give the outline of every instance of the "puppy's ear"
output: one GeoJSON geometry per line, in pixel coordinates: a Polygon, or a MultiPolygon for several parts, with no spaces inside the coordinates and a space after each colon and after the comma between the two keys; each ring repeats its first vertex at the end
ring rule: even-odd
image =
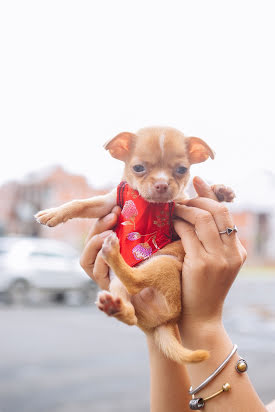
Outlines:
{"type": "Polygon", "coordinates": [[[190,137],[188,138],[187,139],[187,146],[188,150],[189,158],[191,164],[198,163],[202,162],[208,159],[208,157],[211,157],[211,159],[214,159],[215,155],[214,151],[201,139],[196,137],[190,137]]]}
{"type": "Polygon", "coordinates": [[[129,156],[131,150],[134,144],[136,137],[136,135],[132,133],[128,132],[122,132],[110,140],[106,143],[105,142],[104,148],[110,152],[111,156],[120,160],[125,161],[129,156]]]}

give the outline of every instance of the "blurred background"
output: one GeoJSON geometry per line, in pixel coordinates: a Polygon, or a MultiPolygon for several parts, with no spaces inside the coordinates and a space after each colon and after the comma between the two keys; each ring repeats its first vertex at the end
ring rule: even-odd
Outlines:
{"type": "Polygon", "coordinates": [[[96,286],[80,269],[79,258],[86,236],[93,222],[89,220],[75,220],[53,229],[38,225],[32,217],[38,210],[58,205],[75,198],[84,198],[107,192],[120,181],[123,165],[103,150],[103,144],[121,131],[133,131],[149,125],[165,125],[175,127],[189,135],[203,138],[216,151],[216,159],[193,167],[192,175],[199,175],[210,183],[224,183],[236,190],[237,198],[230,207],[242,242],[248,250],[248,258],[226,301],[225,325],[241,354],[247,358],[251,378],[264,403],[275,398],[274,378],[275,330],[275,130],[274,122],[275,66],[272,51],[274,47],[274,5],[273,1],[255,2],[240,0],[228,3],[216,1],[131,1],[25,1],[3,0],[0,4],[0,126],[1,148],[0,177],[0,310],[1,321],[0,412],[68,412],[149,411],[149,369],[145,342],[141,332],[106,317],[95,308],[96,286]]]}

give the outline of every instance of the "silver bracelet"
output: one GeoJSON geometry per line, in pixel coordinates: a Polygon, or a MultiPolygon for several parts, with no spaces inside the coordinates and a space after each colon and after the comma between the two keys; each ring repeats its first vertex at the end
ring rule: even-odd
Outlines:
{"type": "Polygon", "coordinates": [[[231,352],[218,368],[204,381],[196,388],[193,391],[192,386],[190,387],[189,392],[190,395],[194,395],[201,390],[212,380],[217,376],[226,365],[238,349],[237,345],[234,345],[232,350],[231,352]]]}

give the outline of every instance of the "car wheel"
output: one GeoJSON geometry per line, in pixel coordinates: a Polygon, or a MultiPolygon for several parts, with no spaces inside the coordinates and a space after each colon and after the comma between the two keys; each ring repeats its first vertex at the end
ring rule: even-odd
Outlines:
{"type": "Polygon", "coordinates": [[[14,304],[24,304],[28,302],[28,298],[30,289],[30,286],[27,281],[26,281],[22,279],[17,279],[19,280],[14,281],[11,285],[8,292],[9,301],[14,304]]]}

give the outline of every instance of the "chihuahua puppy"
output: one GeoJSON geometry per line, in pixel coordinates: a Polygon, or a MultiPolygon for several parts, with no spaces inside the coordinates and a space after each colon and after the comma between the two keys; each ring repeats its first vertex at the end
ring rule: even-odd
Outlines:
{"type": "MultiPolygon", "coordinates": [[[[180,344],[176,336],[176,326],[181,314],[181,272],[185,253],[180,240],[176,240],[172,225],[172,219],[175,203],[180,203],[188,198],[184,192],[190,176],[190,165],[203,162],[209,158],[214,159],[214,152],[202,139],[195,137],[185,137],[183,133],[173,128],[163,127],[152,127],[139,130],[136,134],[125,132],[121,133],[106,143],[104,147],[115,158],[124,162],[125,166],[122,182],[116,189],[105,195],[82,200],[74,200],[58,207],[41,211],[34,216],[39,223],[52,227],[74,218],[100,218],[109,213],[117,203],[122,209],[116,230],[104,242],[101,252],[104,259],[110,268],[110,291],[99,292],[97,303],[99,309],[129,325],[137,325],[147,333],[152,333],[155,341],[166,356],[179,363],[188,362],[197,362],[207,359],[209,355],[205,350],[191,351],[180,344]],[[153,288],[161,307],[153,316],[133,306],[131,298],[146,288],[153,288]]],[[[233,201],[234,191],[222,185],[213,185],[212,188],[219,201],[233,201]]]]}

